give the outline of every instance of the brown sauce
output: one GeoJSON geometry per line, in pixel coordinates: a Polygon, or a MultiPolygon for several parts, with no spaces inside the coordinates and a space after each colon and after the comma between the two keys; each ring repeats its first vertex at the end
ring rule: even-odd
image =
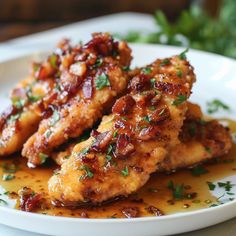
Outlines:
{"type": "MultiPolygon", "coordinates": [[[[161,210],[166,215],[181,212],[185,212],[210,207],[211,204],[217,203],[217,199],[211,193],[207,184],[208,181],[213,182],[226,177],[236,174],[236,144],[234,143],[230,153],[223,157],[213,163],[204,164],[203,167],[208,170],[208,172],[199,176],[193,176],[190,170],[187,169],[178,171],[170,174],[154,174],[150,179],[146,185],[135,194],[124,200],[120,200],[104,206],[91,208],[77,209],[66,209],[56,207],[50,204],[50,201],[47,195],[47,182],[56,166],[42,167],[35,169],[29,169],[26,165],[26,160],[19,156],[15,156],[7,160],[1,160],[0,163],[1,167],[5,163],[9,164],[14,163],[17,165],[18,169],[14,174],[15,178],[7,181],[3,181],[2,177],[4,173],[3,168],[0,168],[0,185],[9,193],[16,193],[25,186],[31,188],[36,192],[44,192],[44,196],[46,199],[46,203],[42,205],[42,209],[36,211],[37,213],[58,216],[78,217],[101,218],[116,218],[125,217],[122,211],[122,209],[131,207],[139,210],[138,216],[149,216],[154,215],[146,208],[153,206],[161,210]],[[184,184],[186,193],[198,193],[194,198],[190,199],[173,200],[172,192],[167,186],[170,180],[177,184],[184,184]]],[[[225,119],[233,133],[236,133],[236,122],[225,119]]],[[[19,201],[16,195],[17,203],[15,208],[19,209],[19,201]]],[[[3,192],[0,196],[0,200],[3,196],[3,192]]],[[[14,196],[14,194],[8,194],[8,196],[14,196]]]]}

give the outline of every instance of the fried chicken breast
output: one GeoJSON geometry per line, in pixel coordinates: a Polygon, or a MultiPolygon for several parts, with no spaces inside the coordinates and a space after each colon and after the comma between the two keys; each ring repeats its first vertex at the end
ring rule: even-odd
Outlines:
{"type": "Polygon", "coordinates": [[[21,149],[24,143],[37,129],[39,123],[42,118],[42,115],[39,108],[39,104],[46,95],[51,93],[51,92],[55,86],[53,75],[56,73],[56,69],[52,67],[50,63],[51,57],[49,57],[44,63],[40,64],[34,63],[32,67],[32,71],[30,76],[19,83],[11,92],[10,97],[12,104],[1,114],[0,119],[0,156],[9,155],[21,149]]]}
{"type": "Polygon", "coordinates": [[[49,193],[52,199],[58,204],[66,206],[78,206],[86,203],[97,204],[110,199],[120,196],[126,196],[136,191],[146,183],[152,173],[156,171],[158,166],[166,156],[170,149],[177,145],[180,142],[178,136],[182,127],[187,107],[187,99],[191,92],[192,84],[195,80],[193,69],[183,55],[156,61],[148,66],[139,70],[139,72],[132,78],[128,95],[124,96],[117,100],[112,109],[112,114],[104,117],[97,131],[93,131],[89,139],[80,143],[73,148],[71,156],[68,160],[63,163],[61,170],[54,175],[49,181],[49,193]]]}
{"type": "Polygon", "coordinates": [[[188,109],[182,130],[179,136],[181,143],[172,148],[162,163],[161,161],[158,171],[167,171],[167,172],[186,167],[190,167],[198,164],[227,154],[232,146],[232,138],[229,129],[220,124],[219,121],[213,120],[204,120],[203,115],[199,106],[198,105],[189,103],[188,105],[188,109]]]}
{"type": "Polygon", "coordinates": [[[67,141],[68,139],[80,136],[84,130],[93,126],[96,121],[101,118],[105,111],[111,107],[117,97],[127,88],[128,76],[126,69],[130,64],[131,58],[131,51],[125,42],[117,42],[108,34],[99,34],[93,34],[93,39],[86,44],[77,48],[73,55],[72,64],[68,66],[68,70],[63,71],[60,78],[60,96],[63,97],[69,94],[70,98],[66,103],[52,106],[52,114],[41,122],[37,132],[25,143],[22,151],[22,155],[28,158],[28,166],[34,167],[43,163],[47,157],[51,156],[52,151],[59,146],[67,141]]]}

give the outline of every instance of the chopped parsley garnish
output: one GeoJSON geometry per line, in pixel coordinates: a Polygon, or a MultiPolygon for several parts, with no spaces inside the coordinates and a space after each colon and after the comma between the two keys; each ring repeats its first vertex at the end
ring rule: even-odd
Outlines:
{"type": "Polygon", "coordinates": [[[8,181],[13,179],[16,177],[12,174],[3,174],[2,179],[4,181],[8,181]]]}
{"type": "Polygon", "coordinates": [[[49,61],[53,68],[57,68],[57,56],[54,54],[52,54],[49,59],[49,61]]]}
{"type": "Polygon", "coordinates": [[[150,117],[148,115],[144,117],[143,116],[142,120],[147,122],[150,123],[151,121],[150,117]]]}
{"type": "Polygon", "coordinates": [[[180,78],[182,78],[182,71],[180,70],[177,71],[177,76],[180,78]]]}
{"type": "Polygon", "coordinates": [[[52,132],[49,128],[45,133],[46,138],[49,138],[52,133],[52,132]]]}
{"type": "Polygon", "coordinates": [[[129,170],[127,166],[121,171],[121,174],[125,177],[129,175],[129,170]]]}
{"type": "Polygon", "coordinates": [[[105,87],[109,87],[110,85],[110,83],[108,75],[103,72],[102,74],[98,76],[95,80],[95,83],[96,89],[100,90],[104,88],[105,87]]]}
{"type": "Polygon", "coordinates": [[[45,161],[50,157],[48,155],[40,152],[39,155],[40,160],[41,158],[41,164],[45,163],[45,161]]]}
{"type": "Polygon", "coordinates": [[[155,78],[151,78],[150,80],[152,87],[154,87],[156,79],[155,78]]]}
{"type": "Polygon", "coordinates": [[[205,145],[205,150],[209,153],[213,152],[212,151],[210,147],[206,146],[205,145]]]}
{"type": "Polygon", "coordinates": [[[107,152],[107,154],[110,154],[112,152],[113,148],[112,144],[111,143],[108,147],[107,152]]]}
{"type": "Polygon", "coordinates": [[[121,119],[125,121],[129,120],[128,119],[127,117],[122,116],[121,119]]]}
{"type": "Polygon", "coordinates": [[[201,166],[198,166],[191,169],[191,174],[194,176],[200,176],[200,175],[208,173],[209,171],[201,166]]]}
{"type": "Polygon", "coordinates": [[[86,173],[86,175],[82,175],[81,178],[82,179],[86,177],[91,178],[93,178],[94,174],[93,173],[87,165],[82,165],[80,168],[80,170],[84,170],[86,173]]]}
{"type": "Polygon", "coordinates": [[[25,104],[25,100],[21,98],[17,97],[15,97],[11,99],[12,101],[12,103],[15,107],[19,109],[22,108],[25,104]]]}
{"type": "Polygon", "coordinates": [[[188,48],[184,50],[184,51],[179,54],[179,58],[182,60],[186,60],[187,59],[186,54],[189,50],[188,48]]]}
{"type": "Polygon", "coordinates": [[[86,148],[84,148],[81,152],[81,154],[86,155],[88,152],[90,148],[88,147],[86,148]]]}
{"type": "Polygon", "coordinates": [[[211,182],[208,181],[207,183],[210,191],[213,191],[215,189],[216,185],[211,182]]]}
{"type": "Polygon", "coordinates": [[[152,71],[152,69],[148,67],[147,68],[143,68],[142,71],[143,74],[147,75],[151,73],[152,71]]]}
{"type": "Polygon", "coordinates": [[[180,105],[187,100],[187,96],[183,95],[177,95],[177,98],[173,101],[172,105],[178,106],[179,105],[180,105]]]}
{"type": "Polygon", "coordinates": [[[162,60],[162,61],[160,65],[162,66],[170,64],[170,60],[169,59],[166,59],[162,60]]]}
{"type": "Polygon", "coordinates": [[[50,126],[54,126],[60,119],[60,116],[58,111],[56,110],[54,110],[53,114],[50,120],[50,126]]]}
{"type": "Polygon", "coordinates": [[[39,96],[35,96],[30,93],[29,95],[28,93],[28,98],[30,102],[36,102],[38,101],[43,97],[39,96]]]}
{"type": "Polygon", "coordinates": [[[7,123],[10,124],[8,123],[12,123],[20,118],[20,113],[18,113],[14,115],[9,116],[11,117],[7,119],[7,123]]]}
{"type": "Polygon", "coordinates": [[[231,181],[226,181],[228,182],[223,183],[225,182],[219,182],[217,183],[219,187],[224,188],[225,188],[225,191],[229,192],[232,188],[234,185],[235,184],[231,184],[231,181]]]}
{"type": "Polygon", "coordinates": [[[121,69],[123,69],[123,71],[130,71],[130,67],[129,66],[125,66],[121,69]]]}
{"type": "Polygon", "coordinates": [[[106,161],[109,162],[112,160],[112,156],[108,155],[106,155],[106,161]]]}
{"type": "Polygon", "coordinates": [[[8,173],[15,173],[18,169],[18,168],[14,163],[10,164],[9,164],[5,162],[2,164],[3,172],[8,173]]]}
{"type": "Polygon", "coordinates": [[[194,137],[196,134],[196,125],[194,124],[190,124],[190,127],[189,125],[188,131],[191,137],[194,137]]]}
{"type": "Polygon", "coordinates": [[[207,102],[207,112],[210,114],[212,114],[219,111],[220,109],[229,111],[230,110],[229,106],[224,103],[218,99],[215,99],[210,102],[207,102]]]}
{"type": "Polygon", "coordinates": [[[152,106],[148,107],[148,109],[152,111],[156,110],[156,106],[152,106]]]}
{"type": "Polygon", "coordinates": [[[103,59],[102,58],[98,58],[95,63],[94,66],[96,67],[100,67],[102,65],[103,61],[103,59]]]}
{"type": "Polygon", "coordinates": [[[113,134],[113,137],[116,138],[118,134],[118,130],[115,130],[113,134]]]}
{"type": "Polygon", "coordinates": [[[167,186],[171,191],[172,189],[173,198],[178,199],[183,199],[184,197],[184,185],[182,184],[178,184],[174,185],[173,181],[169,181],[167,186]]]}

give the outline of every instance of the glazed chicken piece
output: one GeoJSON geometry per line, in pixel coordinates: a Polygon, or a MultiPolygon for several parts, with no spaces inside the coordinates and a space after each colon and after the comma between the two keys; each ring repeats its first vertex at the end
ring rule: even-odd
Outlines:
{"type": "Polygon", "coordinates": [[[24,143],[37,129],[39,123],[42,118],[42,114],[40,111],[40,105],[45,97],[47,95],[51,93],[55,87],[55,83],[54,76],[58,71],[58,67],[54,67],[51,63],[54,53],[41,64],[37,63],[33,63],[31,72],[30,76],[19,83],[11,92],[10,97],[12,103],[0,116],[0,156],[4,156],[9,155],[21,149],[24,143]]]}
{"type": "Polygon", "coordinates": [[[156,171],[159,163],[163,161],[169,150],[179,143],[178,135],[182,126],[187,108],[187,99],[191,92],[192,83],[196,80],[193,69],[182,54],[180,56],[176,56],[162,60],[157,60],[149,66],[142,68],[139,72],[130,82],[130,90],[127,95],[117,100],[112,109],[112,114],[104,117],[97,131],[93,131],[89,139],[80,143],[74,147],[70,158],[62,164],[61,170],[52,177],[49,181],[49,193],[55,204],[66,206],[80,206],[80,204],[98,204],[110,199],[120,196],[126,196],[136,191],[146,183],[152,173],[156,171]]]}
{"type": "Polygon", "coordinates": [[[190,167],[198,164],[227,154],[232,146],[232,138],[229,129],[225,127],[215,120],[204,120],[203,115],[199,106],[198,105],[189,103],[188,105],[188,109],[182,130],[179,136],[181,143],[172,148],[168,154],[168,155],[160,165],[159,167],[159,171],[167,171],[167,172],[186,167],[190,167]]]}
{"type": "MultiPolygon", "coordinates": [[[[197,164],[202,163],[215,158],[220,157],[228,153],[232,145],[232,140],[229,129],[225,127],[215,120],[205,120],[203,116],[202,112],[199,106],[195,104],[188,102],[186,116],[179,138],[181,142],[174,147],[170,151],[164,161],[160,163],[160,170],[169,172],[181,168],[190,167],[197,164]]],[[[58,165],[62,165],[69,157],[74,147],[79,141],[68,144],[63,151],[57,152],[54,153],[53,158],[58,165]]]]}
{"type": "Polygon", "coordinates": [[[61,105],[52,107],[53,113],[46,119],[42,120],[37,131],[24,145],[22,155],[28,158],[28,167],[34,167],[43,163],[52,154],[53,150],[71,138],[75,138],[81,135],[83,131],[93,126],[96,121],[103,115],[106,110],[112,106],[116,98],[127,88],[128,76],[126,69],[130,64],[131,58],[131,51],[125,42],[117,42],[108,34],[99,34],[93,34],[93,39],[83,46],[78,47],[77,51],[74,55],[72,64],[67,69],[62,72],[59,85],[64,88],[59,96],[63,97],[69,94],[70,99],[61,105]]]}

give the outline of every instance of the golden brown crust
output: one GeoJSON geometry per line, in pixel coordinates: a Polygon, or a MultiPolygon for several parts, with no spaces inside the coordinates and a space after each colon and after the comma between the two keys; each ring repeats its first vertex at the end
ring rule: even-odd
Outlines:
{"type": "Polygon", "coordinates": [[[141,69],[139,73],[131,80],[129,94],[117,100],[112,109],[113,113],[109,116],[105,116],[97,131],[92,132],[91,137],[87,140],[77,145],[73,148],[72,155],[62,166],[61,171],[52,177],[49,182],[49,193],[51,197],[64,205],[74,205],[86,202],[97,203],[122,195],[126,196],[144,185],[149,178],[150,174],[156,171],[157,166],[167,154],[168,150],[179,142],[178,135],[183,123],[187,106],[186,100],[190,94],[192,85],[195,80],[193,70],[187,61],[182,60],[178,56],[166,59],[169,64],[163,64],[163,60],[158,60],[146,67],[141,69]],[[179,88],[179,92],[172,89],[156,87],[162,82],[175,84],[179,88]],[[182,77],[180,78],[176,75],[178,70],[182,70],[182,77]]]}
{"type": "Polygon", "coordinates": [[[127,85],[128,77],[127,72],[123,70],[123,66],[129,66],[131,59],[131,52],[126,43],[122,42],[119,43],[113,40],[109,34],[94,34],[93,39],[86,44],[75,49],[69,56],[73,55],[72,62],[70,65],[64,65],[65,68],[60,78],[60,97],[65,96],[69,98],[62,105],[60,100],[56,100],[58,104],[54,104],[52,113],[40,123],[38,131],[25,143],[22,154],[29,159],[28,163],[31,166],[41,165],[42,161],[40,154],[47,156],[51,156],[53,150],[65,142],[70,138],[78,137],[86,129],[91,127],[104,113],[112,104],[117,96],[124,91],[127,85]]]}

